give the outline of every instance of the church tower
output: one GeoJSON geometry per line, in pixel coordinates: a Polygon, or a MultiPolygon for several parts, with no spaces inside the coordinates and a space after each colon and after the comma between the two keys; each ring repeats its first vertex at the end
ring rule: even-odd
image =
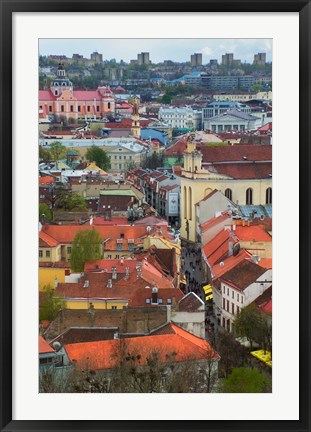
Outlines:
{"type": "Polygon", "coordinates": [[[133,110],[131,118],[132,120],[131,135],[138,139],[140,139],[141,132],[140,123],[140,119],[138,110],[139,102],[138,104],[138,100],[135,96],[133,104],[133,110]]]}
{"type": "Polygon", "coordinates": [[[55,78],[51,84],[50,90],[51,90],[54,96],[58,96],[58,97],[66,90],[73,91],[73,85],[71,81],[67,78],[65,69],[64,68],[64,64],[60,63],[57,70],[57,77],[55,78]]]}

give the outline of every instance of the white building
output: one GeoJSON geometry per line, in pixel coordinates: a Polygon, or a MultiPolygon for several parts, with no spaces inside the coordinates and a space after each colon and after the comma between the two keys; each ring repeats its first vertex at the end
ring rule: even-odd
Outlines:
{"type": "Polygon", "coordinates": [[[233,330],[234,320],[241,309],[247,306],[266,291],[272,284],[272,269],[266,269],[251,261],[244,259],[243,261],[227,272],[222,275],[219,279],[218,289],[221,296],[221,326],[225,328],[230,332],[233,330]]]}
{"type": "Polygon", "coordinates": [[[158,118],[165,123],[169,125],[173,128],[182,128],[201,129],[201,118],[202,114],[201,111],[194,110],[190,107],[180,108],[163,108],[161,107],[158,114],[158,118]]]}
{"type": "Polygon", "coordinates": [[[203,120],[203,126],[204,130],[210,130],[217,133],[234,130],[237,131],[242,131],[255,130],[263,125],[262,119],[241,111],[234,109],[229,110],[225,113],[203,120]]]}

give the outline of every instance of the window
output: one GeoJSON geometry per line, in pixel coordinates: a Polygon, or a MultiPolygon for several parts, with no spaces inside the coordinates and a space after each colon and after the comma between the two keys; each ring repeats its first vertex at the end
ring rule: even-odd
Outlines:
{"type": "Polygon", "coordinates": [[[90,106],[87,106],[87,111],[90,112],[90,106]]]}
{"type": "Polygon", "coordinates": [[[43,257],[43,253],[42,250],[39,250],[39,256],[40,258],[43,257]]]}
{"type": "Polygon", "coordinates": [[[124,160],[126,160],[126,156],[124,156],[124,160]]]}
{"type": "Polygon", "coordinates": [[[251,188],[248,188],[246,191],[246,205],[252,205],[253,203],[253,192],[251,188]]]}
{"type": "Polygon", "coordinates": [[[129,243],[128,246],[128,251],[132,251],[130,252],[134,251],[134,244],[133,243],[129,243]]]}
{"type": "Polygon", "coordinates": [[[225,285],[223,288],[223,292],[225,295],[225,285]]]}
{"type": "Polygon", "coordinates": [[[146,298],[146,304],[150,304],[151,302],[150,298],[146,298]]]}
{"type": "Polygon", "coordinates": [[[272,204],[272,188],[267,188],[266,193],[266,204],[272,204]]]}
{"type": "Polygon", "coordinates": [[[64,112],[64,105],[61,105],[61,112],[64,112]]]}
{"type": "Polygon", "coordinates": [[[118,251],[122,251],[123,250],[122,247],[122,243],[118,243],[117,245],[117,249],[118,251]]]}
{"type": "Polygon", "coordinates": [[[232,289],[232,299],[234,299],[234,291],[232,289]]]}
{"type": "Polygon", "coordinates": [[[117,306],[112,306],[111,308],[112,310],[116,310],[117,308],[117,306]]]}
{"type": "Polygon", "coordinates": [[[119,259],[120,257],[121,256],[117,254],[115,257],[115,259],[119,259]]]}
{"type": "Polygon", "coordinates": [[[41,106],[40,104],[39,109],[42,110],[42,105],[41,106]]]}
{"type": "Polygon", "coordinates": [[[230,200],[232,200],[232,190],[228,188],[225,190],[225,196],[230,200]]]}
{"type": "Polygon", "coordinates": [[[55,95],[57,96],[58,95],[58,91],[56,89],[55,91],[55,95]]]}
{"type": "Polygon", "coordinates": [[[70,105],[70,112],[73,112],[74,108],[74,106],[72,105],[70,105]]]}
{"type": "Polygon", "coordinates": [[[167,298],[167,304],[171,304],[172,303],[172,299],[171,298],[167,298]]]}
{"type": "Polygon", "coordinates": [[[243,297],[241,295],[241,304],[243,304],[243,297]]]}
{"type": "Polygon", "coordinates": [[[117,156],[115,154],[114,159],[117,159],[117,156]]]}
{"type": "Polygon", "coordinates": [[[81,106],[79,104],[78,108],[78,112],[81,112],[81,106]]]}
{"type": "Polygon", "coordinates": [[[96,106],[96,111],[99,112],[99,106],[96,106]]]}
{"type": "Polygon", "coordinates": [[[107,105],[108,109],[112,108],[111,107],[111,103],[109,101],[107,105]]]}
{"type": "Polygon", "coordinates": [[[129,160],[132,160],[132,156],[129,156],[129,160]]]}
{"type": "Polygon", "coordinates": [[[158,298],[158,304],[162,304],[163,303],[163,299],[162,298],[158,298]]]}
{"type": "Polygon", "coordinates": [[[239,294],[237,294],[237,301],[239,301],[239,294]]]}
{"type": "Polygon", "coordinates": [[[227,300],[227,310],[229,313],[230,304],[229,300],[227,300]]]}
{"type": "Polygon", "coordinates": [[[52,112],[52,106],[49,106],[49,112],[52,112]]]}
{"type": "Polygon", "coordinates": [[[234,303],[231,303],[231,311],[234,316],[234,309],[235,311],[234,305],[235,307],[234,303]]]}
{"type": "Polygon", "coordinates": [[[119,160],[123,159],[122,158],[121,154],[119,157],[119,160]]]}
{"type": "Polygon", "coordinates": [[[67,253],[70,254],[71,254],[71,247],[67,247],[67,253]]]}
{"type": "Polygon", "coordinates": [[[229,297],[229,288],[227,288],[227,294],[229,297]]]}
{"type": "Polygon", "coordinates": [[[50,257],[50,251],[47,250],[46,253],[46,257],[50,257]]]}
{"type": "Polygon", "coordinates": [[[112,258],[112,255],[108,255],[107,258],[110,259],[112,258]]]}
{"type": "Polygon", "coordinates": [[[237,311],[237,314],[239,314],[240,310],[239,306],[236,307],[237,311]]]}
{"type": "Polygon", "coordinates": [[[119,164],[119,169],[122,169],[122,164],[119,164]]]}

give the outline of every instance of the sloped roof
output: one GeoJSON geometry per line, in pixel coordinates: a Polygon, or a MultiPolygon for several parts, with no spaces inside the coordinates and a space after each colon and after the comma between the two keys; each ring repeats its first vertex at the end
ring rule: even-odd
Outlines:
{"type": "Polygon", "coordinates": [[[272,162],[264,162],[256,163],[247,161],[249,162],[238,163],[240,162],[224,163],[219,163],[211,165],[205,165],[203,162],[203,167],[208,169],[211,173],[216,173],[230,177],[236,179],[264,179],[271,178],[272,174],[272,162]]]}
{"type": "Polygon", "coordinates": [[[234,285],[238,289],[242,291],[254,282],[263,274],[267,271],[267,270],[256,264],[248,260],[244,260],[227,272],[220,277],[221,281],[234,285]]]}
{"type": "MultiPolygon", "coordinates": [[[[204,255],[210,266],[214,266],[213,265],[227,257],[229,252],[229,240],[230,230],[222,230],[210,241],[203,247],[203,251],[204,255]]],[[[238,243],[238,238],[234,235],[230,238],[233,244],[238,243]]]]}
{"type": "Polygon", "coordinates": [[[54,353],[54,351],[43,337],[40,334],[39,339],[39,354],[54,353]]]}
{"type": "Polygon", "coordinates": [[[149,287],[145,287],[137,289],[134,294],[129,301],[128,306],[131,307],[147,307],[146,306],[156,307],[159,305],[172,305],[172,300],[174,297],[176,301],[179,301],[184,295],[182,291],[178,288],[162,288],[158,289],[158,293],[157,295],[158,299],[161,299],[161,303],[151,304],[153,303],[146,303],[146,299],[152,299],[152,287],[148,286],[149,287]],[[170,298],[171,302],[168,301],[170,298]]]}
{"type": "Polygon", "coordinates": [[[253,225],[247,226],[237,225],[236,228],[235,233],[240,240],[243,241],[269,242],[272,242],[272,238],[261,226],[257,225],[253,225]]]}
{"type": "Polygon", "coordinates": [[[235,266],[241,262],[246,259],[251,260],[252,255],[246,250],[244,249],[240,249],[239,253],[235,256],[233,255],[224,259],[224,260],[219,263],[215,264],[212,269],[214,279],[221,277],[224,274],[235,267],[235,266]]]}
{"type": "Polygon", "coordinates": [[[78,368],[82,370],[86,368],[93,370],[109,369],[118,365],[120,348],[122,344],[126,352],[140,354],[139,364],[142,366],[146,365],[147,359],[152,353],[157,352],[160,360],[164,365],[168,360],[168,356],[173,356],[175,362],[191,360],[206,360],[210,358],[217,360],[219,356],[212,348],[208,342],[193,335],[174,324],[171,324],[174,334],[154,335],[116,340],[92,342],[88,343],[70,344],[64,345],[71,362],[75,362],[78,368]]]}
{"type": "Polygon", "coordinates": [[[213,163],[220,162],[245,161],[243,160],[252,161],[272,161],[272,145],[264,145],[256,144],[246,145],[248,144],[242,145],[237,144],[232,146],[206,146],[202,145],[197,147],[202,152],[203,158],[202,157],[203,162],[208,162],[213,163]],[[244,159],[245,156],[248,159],[244,159]]]}
{"type": "Polygon", "coordinates": [[[55,247],[59,245],[59,242],[54,238],[45,232],[41,230],[39,233],[39,247],[49,247],[47,248],[55,247]]]}
{"type": "Polygon", "coordinates": [[[179,311],[188,312],[193,312],[197,311],[200,307],[204,306],[204,302],[194,293],[190,292],[182,298],[179,302],[179,311]]]}

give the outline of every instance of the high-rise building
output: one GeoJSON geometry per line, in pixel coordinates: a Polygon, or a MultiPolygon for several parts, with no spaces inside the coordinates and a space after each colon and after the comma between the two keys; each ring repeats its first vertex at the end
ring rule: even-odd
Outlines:
{"type": "Polygon", "coordinates": [[[103,55],[97,52],[93,52],[92,54],[91,52],[91,60],[95,62],[96,63],[102,63],[103,61],[103,55]]]}
{"type": "Polygon", "coordinates": [[[202,64],[202,53],[195,53],[191,55],[191,66],[201,66],[202,64]]]}
{"type": "Polygon", "coordinates": [[[227,53],[223,55],[222,56],[222,65],[225,66],[232,66],[233,60],[233,55],[234,57],[233,53],[227,53]]]}
{"type": "Polygon", "coordinates": [[[259,53],[254,55],[253,65],[264,66],[266,63],[266,53],[259,53]]]}

